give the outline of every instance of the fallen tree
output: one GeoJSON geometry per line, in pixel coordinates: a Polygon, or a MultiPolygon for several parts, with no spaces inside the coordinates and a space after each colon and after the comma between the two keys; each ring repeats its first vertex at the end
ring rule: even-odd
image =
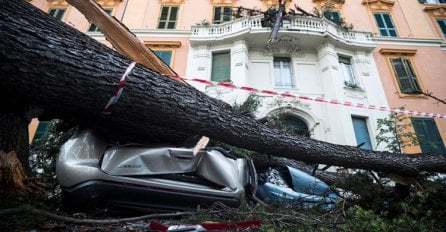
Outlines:
{"type": "MultiPolygon", "coordinates": [[[[316,163],[410,175],[415,175],[420,171],[446,172],[446,157],[438,154],[420,154],[408,156],[403,154],[362,150],[355,147],[332,144],[303,137],[293,136],[268,127],[255,120],[232,111],[227,105],[171,78],[159,74],[137,64],[125,85],[124,94],[114,106],[110,114],[105,114],[103,110],[116,88],[122,75],[131,62],[122,55],[67,25],[51,17],[23,1],[8,1],[0,0],[0,49],[1,69],[0,86],[2,90],[0,101],[1,116],[11,112],[20,115],[30,114],[26,109],[39,109],[32,112],[43,112],[39,117],[67,119],[94,129],[111,138],[137,139],[146,141],[179,142],[191,135],[204,135],[229,144],[267,154],[316,163]]],[[[0,157],[8,157],[13,150],[22,159],[28,155],[22,149],[25,143],[17,144],[18,139],[4,131],[25,127],[23,122],[14,124],[9,120],[1,120],[2,125],[0,157]]],[[[3,162],[0,176],[13,169],[3,162]]]]}

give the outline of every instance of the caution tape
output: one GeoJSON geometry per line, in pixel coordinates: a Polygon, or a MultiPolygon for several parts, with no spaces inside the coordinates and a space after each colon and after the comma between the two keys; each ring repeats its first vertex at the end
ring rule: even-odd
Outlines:
{"type": "Polygon", "coordinates": [[[400,114],[405,114],[413,116],[425,117],[436,118],[446,118],[446,113],[436,113],[422,112],[411,110],[394,108],[390,108],[385,106],[381,106],[371,105],[360,103],[356,103],[348,101],[342,101],[334,99],[330,99],[322,97],[314,97],[302,95],[298,95],[287,92],[279,92],[271,90],[259,89],[247,86],[237,86],[231,83],[227,82],[216,82],[203,79],[195,78],[186,78],[178,76],[171,76],[171,77],[179,79],[186,81],[191,81],[196,82],[210,86],[219,86],[231,89],[238,89],[254,93],[264,94],[283,97],[288,98],[304,100],[320,102],[325,103],[365,109],[373,110],[390,112],[400,114]]]}
{"type": "Polygon", "coordinates": [[[131,62],[125,72],[121,78],[112,96],[106,105],[103,110],[103,113],[108,114],[110,114],[112,106],[117,102],[122,94],[125,84],[125,83],[128,78],[128,76],[136,64],[136,62],[131,62]]]}

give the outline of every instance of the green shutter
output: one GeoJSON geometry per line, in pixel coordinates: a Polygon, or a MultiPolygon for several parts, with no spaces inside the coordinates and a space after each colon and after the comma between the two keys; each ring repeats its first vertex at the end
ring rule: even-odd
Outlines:
{"type": "Polygon", "coordinates": [[[409,59],[401,58],[392,58],[391,61],[397,79],[399,84],[400,89],[402,93],[410,94],[419,93],[421,92],[421,88],[420,88],[414,71],[411,63],[409,59]]]}
{"type": "Polygon", "coordinates": [[[214,53],[212,57],[212,67],[211,80],[220,82],[221,81],[229,81],[230,79],[230,54],[229,52],[225,52],[223,53],[214,53]]]}
{"type": "Polygon", "coordinates": [[[423,153],[440,153],[445,154],[446,150],[439,132],[434,119],[432,118],[411,118],[412,124],[416,134],[421,149],[423,153]]]}

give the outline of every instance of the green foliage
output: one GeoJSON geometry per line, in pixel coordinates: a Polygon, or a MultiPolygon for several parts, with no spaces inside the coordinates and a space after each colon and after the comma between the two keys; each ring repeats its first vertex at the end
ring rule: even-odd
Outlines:
{"type": "Polygon", "coordinates": [[[30,147],[30,166],[37,176],[47,187],[47,199],[59,199],[60,189],[56,177],[56,161],[57,155],[62,144],[66,142],[73,133],[76,130],[63,121],[57,119],[50,121],[47,132],[40,138],[34,141],[33,142],[30,147]]]}
{"type": "Polygon", "coordinates": [[[235,103],[234,103],[232,107],[234,111],[239,112],[243,114],[246,114],[254,118],[257,110],[261,105],[260,97],[258,95],[254,94],[250,94],[246,100],[242,103],[241,104],[235,103]]]}
{"type": "Polygon", "coordinates": [[[407,130],[413,126],[408,119],[408,117],[404,115],[400,115],[395,113],[391,113],[387,118],[378,119],[377,124],[378,132],[376,136],[377,145],[384,143],[385,145],[385,149],[390,152],[394,152],[401,153],[403,148],[409,146],[414,146],[419,144],[418,138],[415,133],[407,130]]]}
{"type": "Polygon", "coordinates": [[[363,184],[355,183],[350,183],[352,188],[357,194],[353,197],[345,199],[347,203],[350,207],[346,210],[346,222],[340,228],[346,231],[440,231],[446,227],[446,196],[446,176],[437,174],[427,174],[419,179],[422,185],[425,189],[425,192],[408,192],[407,195],[399,193],[394,186],[386,184],[381,185],[373,184],[367,185],[367,179],[372,180],[363,172],[364,179],[360,181],[363,184]]]}

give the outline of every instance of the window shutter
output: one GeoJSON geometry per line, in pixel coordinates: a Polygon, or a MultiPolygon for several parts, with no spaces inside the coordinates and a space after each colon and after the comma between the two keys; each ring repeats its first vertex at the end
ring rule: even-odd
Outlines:
{"type": "Polygon", "coordinates": [[[421,91],[421,89],[419,87],[419,86],[414,70],[413,72],[413,67],[410,60],[408,59],[403,59],[404,65],[406,68],[409,77],[412,90],[413,93],[420,93],[421,91]]]}
{"type": "Polygon", "coordinates": [[[400,58],[391,59],[391,60],[399,85],[400,89],[402,93],[412,93],[413,91],[411,81],[407,73],[401,58],[400,58]]]}
{"type": "Polygon", "coordinates": [[[355,134],[356,140],[358,145],[362,143],[365,143],[360,147],[363,149],[372,150],[372,146],[371,142],[370,137],[367,126],[366,119],[357,117],[352,117],[352,120],[355,134]]]}
{"type": "Polygon", "coordinates": [[[434,119],[430,118],[411,118],[413,128],[414,128],[421,150],[425,153],[430,152],[446,154],[446,149],[444,145],[434,119]]]}
{"type": "Polygon", "coordinates": [[[419,86],[418,81],[412,67],[412,65],[409,59],[399,58],[392,58],[391,61],[393,67],[398,81],[401,92],[404,93],[408,94],[421,93],[421,89],[419,86]]]}
{"type": "Polygon", "coordinates": [[[229,81],[230,79],[230,54],[229,52],[225,52],[223,53],[214,53],[212,59],[212,67],[211,80],[220,82],[221,81],[229,81]]]}

